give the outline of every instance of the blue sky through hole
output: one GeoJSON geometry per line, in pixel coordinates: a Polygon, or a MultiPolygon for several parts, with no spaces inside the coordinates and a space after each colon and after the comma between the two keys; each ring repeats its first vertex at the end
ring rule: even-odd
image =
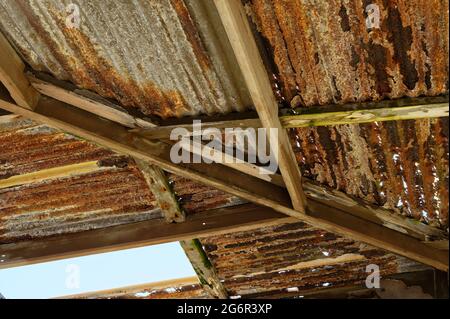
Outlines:
{"type": "Polygon", "coordinates": [[[127,286],[186,277],[195,276],[194,271],[178,242],[159,245],[75,258],[14,268],[0,270],[0,292],[6,298],[48,298],[127,286]],[[78,288],[74,275],[79,272],[78,288]]]}

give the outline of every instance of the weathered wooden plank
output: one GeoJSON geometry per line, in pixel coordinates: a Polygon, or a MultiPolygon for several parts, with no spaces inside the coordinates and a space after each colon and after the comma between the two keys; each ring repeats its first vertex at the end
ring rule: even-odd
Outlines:
{"type": "MultiPolygon", "coordinates": [[[[181,208],[174,194],[171,189],[164,171],[139,159],[135,159],[157,201],[162,212],[167,222],[184,222],[186,218],[184,211],[181,208]]],[[[181,240],[180,244],[198,276],[201,285],[209,295],[215,298],[223,299],[227,299],[227,293],[216,273],[213,265],[212,265],[197,238],[189,240],[181,240]]]]}
{"type": "Polygon", "coordinates": [[[76,93],[76,92],[60,87],[32,76],[28,76],[28,78],[35,89],[42,94],[71,105],[123,125],[130,128],[151,128],[156,126],[150,122],[137,118],[121,110],[87,97],[76,93]]]}
{"type": "Polygon", "coordinates": [[[212,296],[219,299],[228,299],[228,294],[225,288],[221,282],[218,276],[214,267],[208,258],[199,240],[197,239],[190,240],[179,241],[193,267],[197,274],[201,284],[204,289],[212,296]]]}
{"type": "Polygon", "coordinates": [[[240,0],[215,0],[214,2],[240,67],[255,107],[257,111],[263,127],[268,129],[271,128],[277,129],[278,133],[278,141],[271,141],[271,147],[278,150],[278,164],[287,189],[291,198],[294,209],[302,213],[305,213],[306,202],[306,198],[303,192],[301,178],[301,174],[294,155],[287,133],[282,127],[278,117],[278,104],[274,95],[269,78],[251,30],[242,4],[240,0]]]}
{"type": "Polygon", "coordinates": [[[170,288],[171,289],[186,286],[195,285],[199,284],[197,277],[187,277],[183,278],[180,278],[150,283],[136,285],[124,287],[91,292],[72,295],[68,295],[56,298],[54,299],[96,299],[103,298],[101,299],[112,298],[120,298],[120,296],[134,294],[139,293],[144,291],[148,292],[153,290],[157,290],[170,288]]]}
{"type": "MultiPolygon", "coordinates": [[[[318,126],[329,126],[343,124],[353,124],[414,119],[445,117],[449,116],[448,96],[439,96],[437,97],[415,98],[407,98],[391,101],[369,102],[365,103],[340,105],[339,106],[315,107],[293,110],[299,114],[279,116],[283,128],[313,127],[318,126]]],[[[31,83],[36,90],[42,94],[77,107],[130,128],[131,131],[149,139],[161,139],[168,140],[173,129],[182,128],[192,133],[193,129],[192,123],[185,123],[173,125],[167,125],[163,122],[160,127],[152,123],[135,117],[125,112],[51,83],[44,81],[33,76],[28,76],[31,83]]],[[[215,128],[222,130],[226,128],[262,128],[260,118],[245,118],[243,119],[227,119],[202,122],[202,129],[215,128]]]]}
{"type": "Polygon", "coordinates": [[[33,109],[39,98],[39,94],[30,84],[24,73],[25,65],[6,39],[0,31],[0,82],[2,82],[18,105],[28,109],[33,109]]]}
{"type": "Polygon", "coordinates": [[[73,234],[67,234],[55,237],[0,245],[0,269],[56,260],[133,248],[218,235],[236,231],[245,231],[277,224],[281,222],[292,222],[296,219],[287,217],[269,208],[250,204],[213,210],[190,216],[182,223],[168,223],[164,220],[155,220],[135,223],[82,232],[73,234]]]}
{"type": "Polygon", "coordinates": [[[436,104],[432,104],[409,106],[393,108],[386,108],[350,111],[321,113],[315,114],[309,114],[286,116],[281,117],[280,120],[284,128],[293,128],[319,126],[366,123],[386,121],[391,121],[415,119],[445,117],[449,116],[449,107],[448,103],[438,103],[436,104]]]}
{"type": "Polygon", "coordinates": [[[135,160],[145,179],[151,191],[154,195],[159,206],[165,218],[168,223],[175,222],[183,222],[185,219],[185,213],[181,209],[172,191],[167,178],[163,170],[153,165],[151,165],[147,162],[136,158],[135,160]]]}
{"type": "MultiPolygon", "coordinates": [[[[407,98],[391,101],[369,102],[356,104],[348,104],[335,106],[319,107],[311,107],[307,109],[301,109],[292,111],[299,114],[280,116],[280,120],[284,128],[308,127],[319,126],[329,126],[341,124],[352,124],[387,121],[426,118],[446,117],[449,116],[448,109],[449,101],[448,96],[437,96],[439,97],[411,98],[407,98]]],[[[162,126],[151,128],[138,128],[131,130],[142,136],[151,139],[168,139],[172,130],[176,128],[181,127],[189,132],[193,132],[193,124],[183,124],[181,125],[174,125],[162,126]]],[[[216,128],[223,130],[226,128],[252,128],[256,129],[262,127],[260,119],[255,119],[231,120],[226,120],[202,123],[202,128],[216,128]]]]}
{"type": "Polygon", "coordinates": [[[101,169],[98,165],[96,161],[73,164],[59,167],[51,168],[29,173],[16,176],[9,177],[9,178],[0,180],[0,189],[5,188],[21,185],[38,182],[46,180],[72,176],[76,175],[89,173],[97,171],[101,169]]]}

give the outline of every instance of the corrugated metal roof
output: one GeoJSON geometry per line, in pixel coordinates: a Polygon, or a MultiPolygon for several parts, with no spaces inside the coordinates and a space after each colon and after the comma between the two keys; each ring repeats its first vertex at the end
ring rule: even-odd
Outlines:
{"type": "Polygon", "coordinates": [[[237,205],[247,202],[237,197],[219,190],[193,181],[173,174],[168,174],[169,183],[171,184],[181,206],[188,215],[214,209],[237,205]]]}
{"type": "Polygon", "coordinates": [[[201,242],[219,277],[223,282],[230,295],[234,297],[242,296],[243,298],[268,296],[275,293],[288,292],[298,295],[303,291],[351,285],[362,284],[367,277],[366,266],[373,264],[378,265],[382,276],[395,273],[410,271],[421,267],[413,262],[389,253],[309,226],[303,223],[299,222],[262,228],[252,231],[234,233],[202,239],[201,242]]]}
{"type": "Polygon", "coordinates": [[[209,299],[210,297],[200,284],[168,287],[161,289],[155,289],[151,288],[151,284],[149,284],[149,288],[142,288],[138,290],[130,292],[126,288],[122,289],[118,289],[106,292],[96,292],[71,296],[63,297],[63,299],[209,299]]]}
{"type": "MultiPolygon", "coordinates": [[[[448,55],[449,49],[448,36],[449,24],[448,1],[444,0],[421,1],[415,0],[386,1],[380,0],[359,0],[355,1],[341,0],[320,1],[300,0],[285,1],[281,0],[245,0],[248,13],[264,40],[278,87],[278,95],[285,100],[286,104],[296,106],[306,106],[398,98],[404,96],[434,96],[448,92],[448,55]],[[368,5],[379,8],[379,29],[373,24],[366,25],[367,14],[366,9],[368,5]]],[[[375,15],[370,13],[369,20],[375,15]]]]}
{"type": "Polygon", "coordinates": [[[89,299],[209,299],[210,297],[200,284],[196,284],[194,285],[189,285],[181,286],[169,287],[162,289],[144,289],[137,291],[131,293],[118,291],[104,295],[100,294],[87,297],[89,299]]]}
{"type": "Polygon", "coordinates": [[[439,119],[430,119],[384,122],[356,125],[341,125],[333,127],[302,128],[290,130],[292,144],[300,167],[304,175],[317,181],[405,215],[446,230],[448,229],[448,187],[449,175],[448,117],[439,119]]]}
{"type": "Polygon", "coordinates": [[[97,168],[85,173],[69,173],[65,176],[36,180],[31,179],[0,189],[0,243],[7,243],[21,240],[51,236],[66,233],[70,233],[157,218],[161,217],[161,212],[141,173],[132,160],[56,130],[16,116],[2,116],[0,120],[0,183],[19,177],[30,176],[29,173],[41,172],[56,167],[68,167],[72,164],[96,161],[97,168]]]}
{"type": "Polygon", "coordinates": [[[219,113],[245,110],[251,105],[248,94],[228,44],[214,35],[224,31],[213,15],[204,11],[210,4],[190,0],[134,1],[90,1],[86,0],[68,1],[44,1],[38,0],[16,1],[0,0],[0,30],[3,31],[34,70],[49,72],[59,79],[71,81],[81,88],[92,90],[105,97],[117,99],[123,106],[140,110],[144,114],[165,117],[219,113]],[[66,12],[69,3],[78,6],[80,14],[80,28],[69,28],[66,21],[73,9],[66,12]]]}
{"type": "MultiPolygon", "coordinates": [[[[0,244],[67,233],[71,233],[158,218],[162,218],[162,213],[142,174],[132,158],[118,154],[52,128],[15,115],[0,116],[0,244]],[[79,170],[77,164],[94,163],[88,171],[79,170]],[[54,168],[61,169],[63,173],[51,175],[54,168]]],[[[192,214],[213,209],[244,203],[239,198],[173,174],[168,174],[169,181],[187,214],[192,214]]]]}

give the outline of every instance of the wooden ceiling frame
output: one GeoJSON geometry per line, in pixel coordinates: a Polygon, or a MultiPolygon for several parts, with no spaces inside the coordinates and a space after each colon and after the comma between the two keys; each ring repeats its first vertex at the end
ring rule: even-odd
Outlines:
{"type": "MultiPolygon", "coordinates": [[[[170,145],[149,140],[129,131],[128,128],[48,97],[42,96],[32,111],[21,106],[17,94],[13,94],[9,86],[10,95],[17,100],[13,102],[5,92],[0,92],[0,108],[49,125],[118,152],[150,163],[168,171],[213,187],[305,222],[313,226],[385,249],[442,270],[448,270],[448,250],[441,250],[427,245],[420,240],[354,214],[355,206],[334,205],[334,201],[309,194],[306,212],[305,210],[306,195],[303,190],[298,167],[288,143],[287,135],[281,135],[281,151],[280,161],[281,171],[289,193],[283,188],[219,164],[174,164],[170,159],[170,145]]],[[[267,95],[258,97],[258,92],[253,92],[259,115],[265,127],[275,127],[285,132],[281,125],[276,111],[266,108],[265,105],[273,105],[272,97],[267,95]]],[[[241,20],[240,24],[244,23],[244,16],[232,7],[240,2],[234,0],[223,2],[216,0],[230,10],[231,16],[241,20]]],[[[3,67],[11,60],[17,59],[17,56],[10,56],[14,50],[4,50],[0,62],[3,67]]],[[[28,253],[26,247],[20,252],[22,256],[16,256],[16,261],[26,262],[28,253]]],[[[247,52],[242,60],[250,63],[256,52],[247,52]]],[[[256,71],[261,76],[249,78],[259,82],[263,71],[260,65],[256,71]]],[[[58,247],[47,249],[59,251],[64,245],[57,241],[52,243],[58,247]]],[[[266,86],[263,81],[252,88],[258,90],[266,86]]],[[[139,245],[139,238],[134,238],[134,242],[127,245],[139,245]]],[[[92,244],[105,248],[101,238],[99,243],[92,244]]],[[[38,250],[34,254],[44,253],[46,249],[38,250]]],[[[197,233],[191,233],[192,238],[198,238],[197,233]]],[[[64,256],[70,255],[71,252],[65,251],[64,256]]],[[[87,234],[77,234],[82,238],[87,234]]],[[[176,235],[172,239],[180,240],[176,235]]],[[[250,41],[248,33],[246,40],[250,41]]]]}

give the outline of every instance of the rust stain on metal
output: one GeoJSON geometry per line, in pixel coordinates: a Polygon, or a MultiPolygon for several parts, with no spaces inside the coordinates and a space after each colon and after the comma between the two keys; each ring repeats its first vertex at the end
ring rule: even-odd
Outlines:
{"type": "Polygon", "coordinates": [[[0,178],[5,179],[11,176],[16,176],[46,169],[97,160],[98,171],[56,178],[0,189],[0,244],[35,238],[39,238],[145,220],[161,217],[161,213],[150,190],[147,185],[141,172],[131,158],[113,153],[46,126],[19,117],[14,119],[0,121],[0,178]]]}
{"type": "Polygon", "coordinates": [[[366,266],[373,263],[379,265],[382,275],[397,273],[413,269],[417,264],[389,253],[309,226],[301,222],[261,228],[250,232],[240,232],[202,239],[202,244],[209,258],[217,271],[227,290],[232,296],[253,297],[262,297],[278,291],[286,291],[293,288],[298,295],[302,290],[321,289],[358,284],[362,283],[367,276],[366,266]]]}
{"type": "Polygon", "coordinates": [[[169,183],[172,185],[173,190],[178,198],[179,203],[188,215],[212,209],[220,208],[244,203],[244,201],[234,196],[221,191],[173,174],[168,174],[169,183]]]}
{"type": "Polygon", "coordinates": [[[209,299],[210,297],[204,289],[198,284],[193,285],[189,285],[174,287],[169,287],[162,289],[143,289],[140,291],[130,293],[130,292],[118,290],[114,292],[109,293],[105,295],[100,294],[96,295],[90,295],[86,298],[82,297],[79,299],[209,299]]]}
{"type": "Polygon", "coordinates": [[[275,89],[284,105],[300,106],[307,107],[317,105],[336,104],[399,98],[405,96],[415,97],[423,95],[433,96],[448,93],[448,29],[449,25],[448,0],[435,0],[428,2],[406,0],[392,1],[375,0],[371,1],[362,0],[354,1],[335,0],[329,1],[317,1],[247,0],[246,5],[247,12],[265,42],[268,55],[274,62],[273,72],[275,89]],[[366,8],[369,4],[376,5],[380,10],[379,28],[366,26],[366,8]]]}
{"type": "Polygon", "coordinates": [[[448,229],[448,118],[384,122],[356,125],[341,125],[333,127],[302,128],[290,130],[291,142],[301,169],[304,175],[326,185],[353,195],[442,229],[448,229]]]}
{"type": "MultiPolygon", "coordinates": [[[[134,1],[107,4],[102,2],[74,1],[80,11],[80,27],[69,27],[66,22],[67,17],[66,6],[63,1],[26,1],[12,2],[0,0],[1,16],[0,28],[11,40],[28,63],[37,71],[49,72],[59,79],[71,81],[80,88],[94,91],[104,97],[114,99],[130,110],[138,110],[145,115],[155,115],[163,118],[202,114],[225,113],[232,111],[247,109],[250,105],[249,100],[241,90],[229,81],[230,73],[225,66],[226,62],[224,58],[214,56],[214,63],[206,49],[199,31],[184,0],[168,0],[153,2],[134,1]],[[20,31],[10,25],[21,24],[20,31]]],[[[207,41],[219,41],[216,39],[207,39],[207,41]]]]}

